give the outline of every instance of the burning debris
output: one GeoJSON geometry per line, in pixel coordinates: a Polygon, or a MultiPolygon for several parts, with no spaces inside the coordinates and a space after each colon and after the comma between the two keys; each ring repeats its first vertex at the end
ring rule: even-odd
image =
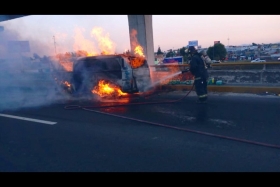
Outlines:
{"type": "Polygon", "coordinates": [[[61,84],[66,92],[69,93],[73,93],[74,91],[72,85],[67,81],[61,81],[61,84]]]}

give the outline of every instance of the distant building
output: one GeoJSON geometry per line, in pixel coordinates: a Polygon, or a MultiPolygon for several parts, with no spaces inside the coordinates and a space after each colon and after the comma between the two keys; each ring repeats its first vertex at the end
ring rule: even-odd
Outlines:
{"type": "Polygon", "coordinates": [[[163,52],[162,54],[155,54],[155,61],[159,64],[161,64],[162,63],[165,56],[163,52]]]}

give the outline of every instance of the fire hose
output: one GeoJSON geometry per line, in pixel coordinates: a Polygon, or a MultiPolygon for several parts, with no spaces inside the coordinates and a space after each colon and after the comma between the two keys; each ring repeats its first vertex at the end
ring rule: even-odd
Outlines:
{"type": "MultiPolygon", "coordinates": [[[[139,122],[148,124],[167,128],[172,129],[189,132],[198,134],[203,135],[230,140],[245,143],[268,147],[280,149],[279,145],[270,144],[243,139],[226,136],[211,133],[200,131],[185,128],[175,127],[171,125],[167,125],[159,123],[152,122],[134,118],[113,114],[108,113],[94,110],[90,109],[91,108],[98,108],[117,107],[124,106],[141,105],[154,104],[175,103],[180,101],[189,95],[191,91],[192,91],[194,87],[194,82],[190,90],[183,97],[176,100],[167,101],[151,102],[132,103],[128,104],[122,104],[107,106],[89,106],[71,105],[65,106],[64,109],[69,110],[81,109],[84,110],[101,114],[106,115],[112,116],[125,119],[139,122]]],[[[182,73],[183,73],[187,71],[182,71],[182,73]]]]}

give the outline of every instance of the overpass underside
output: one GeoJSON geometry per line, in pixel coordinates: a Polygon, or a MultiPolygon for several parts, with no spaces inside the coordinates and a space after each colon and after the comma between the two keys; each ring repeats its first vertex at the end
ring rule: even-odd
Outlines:
{"type": "Polygon", "coordinates": [[[7,21],[8,21],[12,19],[20,18],[25,16],[29,16],[27,15],[0,15],[0,22],[7,21]]]}

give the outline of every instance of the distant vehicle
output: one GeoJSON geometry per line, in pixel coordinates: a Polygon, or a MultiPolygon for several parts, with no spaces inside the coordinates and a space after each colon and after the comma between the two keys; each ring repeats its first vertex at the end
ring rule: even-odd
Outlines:
{"type": "Polygon", "coordinates": [[[251,61],[251,63],[260,62],[266,62],[266,60],[261,60],[260,58],[256,58],[256,59],[251,61]]]}
{"type": "Polygon", "coordinates": [[[280,57],[279,56],[278,61],[280,61],[280,57]]]}
{"type": "Polygon", "coordinates": [[[211,60],[211,63],[221,63],[221,61],[213,60],[211,60]]]}

